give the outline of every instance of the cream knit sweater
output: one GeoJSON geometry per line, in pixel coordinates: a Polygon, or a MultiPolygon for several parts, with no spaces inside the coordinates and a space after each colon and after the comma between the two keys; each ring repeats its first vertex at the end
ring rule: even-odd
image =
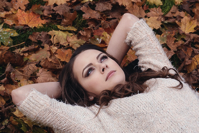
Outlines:
{"type": "MultiPolygon", "coordinates": [[[[173,79],[167,78],[168,79],[158,78],[156,79],[151,79],[145,82],[148,86],[147,90],[143,93],[123,98],[119,98],[111,101],[108,107],[102,109],[97,117],[94,116],[97,113],[99,106],[97,105],[89,107],[74,106],[60,102],[47,96],[42,94],[34,89],[31,92],[18,108],[23,113],[32,120],[42,124],[43,125],[51,127],[57,132],[67,132],[78,133],[82,132],[97,133],[137,133],[199,133],[199,98],[197,93],[190,88],[187,84],[183,83],[183,88],[181,89],[171,88],[179,84],[179,82],[173,79]]],[[[148,26],[143,19],[141,19],[133,25],[126,39],[127,44],[132,45],[139,59],[139,65],[144,70],[151,68],[155,70],[159,70],[166,65],[170,69],[172,66],[152,30],[148,26]]]]}

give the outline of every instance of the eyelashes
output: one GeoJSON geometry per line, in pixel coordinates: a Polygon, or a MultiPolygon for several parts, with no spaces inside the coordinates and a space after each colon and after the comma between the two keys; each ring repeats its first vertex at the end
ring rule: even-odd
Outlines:
{"type": "MultiPolygon", "coordinates": [[[[91,76],[89,75],[92,73],[94,69],[95,68],[91,67],[87,69],[89,70],[86,71],[85,77],[91,76]]],[[[103,55],[100,57],[100,61],[99,62],[101,63],[107,59],[108,59],[108,56],[107,55],[103,55]]]]}

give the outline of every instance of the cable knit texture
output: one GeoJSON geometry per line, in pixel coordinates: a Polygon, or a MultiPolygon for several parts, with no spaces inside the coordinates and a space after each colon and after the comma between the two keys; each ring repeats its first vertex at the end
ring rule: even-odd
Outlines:
{"type": "MultiPolygon", "coordinates": [[[[168,78],[166,79],[161,78],[151,79],[145,82],[148,86],[147,90],[143,93],[123,98],[119,98],[111,101],[108,107],[103,107],[97,117],[94,117],[99,108],[98,104],[90,107],[85,107],[69,105],[50,98],[46,95],[42,94],[34,89],[31,92],[18,108],[24,114],[32,120],[37,122],[43,125],[52,127],[57,132],[67,132],[78,133],[82,132],[97,133],[97,132],[104,133],[146,133],[199,133],[199,106],[198,93],[192,90],[187,84],[183,83],[183,88],[181,89],[171,88],[179,85],[178,81],[168,78]]],[[[152,30],[143,19],[141,19],[133,25],[125,40],[127,44],[133,47],[139,60],[139,66],[144,70],[150,68],[157,71],[166,65],[169,69],[173,67],[167,57],[152,30]]]]}

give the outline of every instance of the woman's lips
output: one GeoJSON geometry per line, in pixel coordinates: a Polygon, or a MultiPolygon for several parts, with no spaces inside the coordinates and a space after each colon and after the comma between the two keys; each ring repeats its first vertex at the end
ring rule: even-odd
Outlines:
{"type": "Polygon", "coordinates": [[[113,70],[108,73],[105,81],[106,81],[117,71],[113,70]]]}

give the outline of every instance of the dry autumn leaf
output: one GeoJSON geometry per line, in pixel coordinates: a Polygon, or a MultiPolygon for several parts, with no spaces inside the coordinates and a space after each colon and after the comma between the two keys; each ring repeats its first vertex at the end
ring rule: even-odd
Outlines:
{"type": "Polygon", "coordinates": [[[181,21],[181,22],[176,21],[177,24],[179,25],[181,30],[187,34],[188,33],[193,32],[196,30],[194,29],[197,25],[197,20],[193,20],[189,17],[185,16],[181,21]]]}
{"type": "Polygon", "coordinates": [[[83,18],[86,19],[92,18],[95,19],[99,19],[101,17],[99,12],[91,9],[91,8],[83,6],[82,8],[81,6],[81,10],[86,14],[83,14],[83,18]]]}
{"type": "Polygon", "coordinates": [[[72,35],[74,36],[69,36],[68,35],[67,40],[69,44],[73,49],[77,49],[80,45],[84,44],[86,42],[84,40],[78,39],[76,35],[72,35]]]}
{"type": "Polygon", "coordinates": [[[30,60],[38,62],[42,60],[43,59],[51,57],[50,56],[50,52],[45,49],[40,49],[36,54],[32,54],[29,58],[30,60]]]}
{"type": "Polygon", "coordinates": [[[158,17],[151,17],[149,18],[145,18],[147,23],[149,26],[150,27],[153,29],[153,28],[158,29],[159,29],[162,23],[160,23],[162,22],[158,20],[157,21],[158,17]]]}
{"type": "Polygon", "coordinates": [[[162,1],[160,0],[146,0],[151,4],[155,4],[156,6],[163,5],[162,1]]]}
{"type": "Polygon", "coordinates": [[[63,49],[58,49],[56,53],[58,54],[54,55],[62,61],[69,62],[70,59],[72,55],[72,50],[70,49],[65,50],[63,49]]]}
{"type": "Polygon", "coordinates": [[[17,9],[21,8],[19,9],[25,10],[26,9],[25,5],[26,5],[30,2],[27,0],[12,0],[11,2],[13,6],[13,8],[17,10],[17,9]]]}
{"type": "Polygon", "coordinates": [[[52,72],[42,68],[40,68],[38,73],[37,74],[38,78],[36,80],[37,83],[50,82],[55,82],[58,80],[56,78],[52,77],[52,72]]]}
{"type": "Polygon", "coordinates": [[[192,59],[192,60],[191,64],[187,66],[187,69],[189,73],[193,71],[195,69],[196,69],[199,64],[199,54],[197,55],[195,55],[192,59]]]}
{"type": "Polygon", "coordinates": [[[17,17],[18,17],[19,24],[23,25],[27,25],[32,28],[34,27],[43,26],[41,25],[46,23],[46,21],[41,19],[40,16],[41,15],[38,15],[32,12],[28,13],[25,12],[19,9],[17,13],[17,17]]]}
{"type": "Polygon", "coordinates": [[[53,30],[47,33],[51,35],[51,40],[53,44],[61,43],[60,44],[65,46],[69,45],[68,44],[67,40],[66,40],[68,36],[71,36],[73,34],[66,31],[65,32],[61,31],[57,31],[53,30]]]}
{"type": "Polygon", "coordinates": [[[47,1],[48,3],[48,5],[52,5],[55,4],[59,5],[64,4],[68,1],[71,1],[69,0],[44,0],[42,1],[47,1]]]}

